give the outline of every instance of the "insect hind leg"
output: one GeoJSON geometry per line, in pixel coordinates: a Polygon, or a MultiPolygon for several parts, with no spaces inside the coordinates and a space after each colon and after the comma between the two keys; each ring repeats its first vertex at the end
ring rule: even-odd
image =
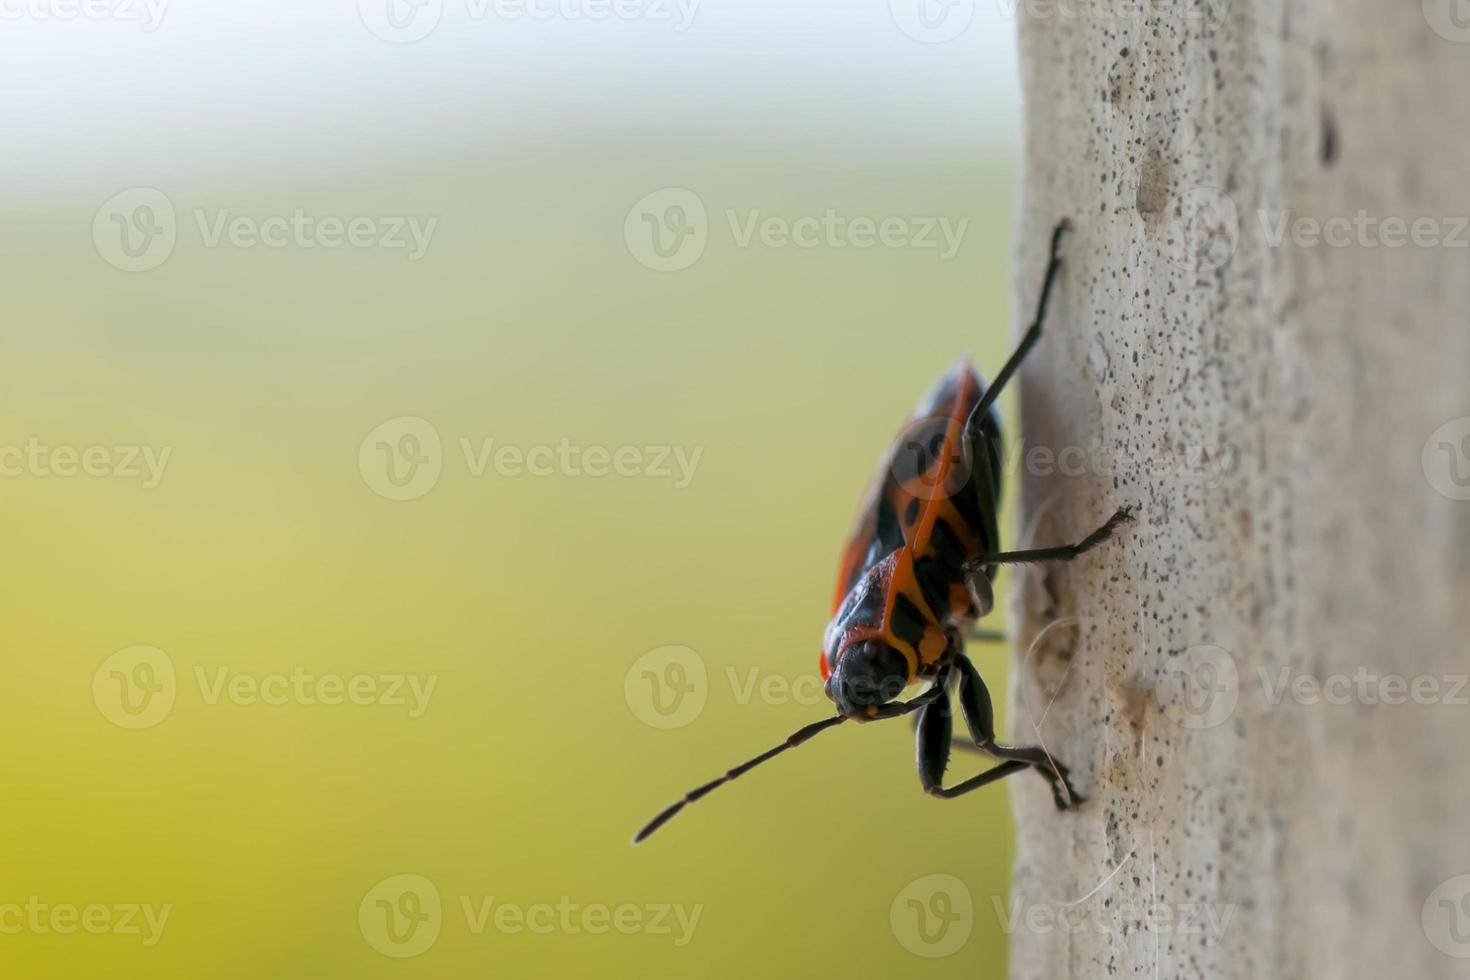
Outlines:
{"type": "Polygon", "coordinates": [[[996,740],[992,700],[983,679],[968,658],[960,654],[954,662],[959,674],[959,698],[961,707],[976,748],[993,757],[1022,768],[1033,768],[1049,781],[1057,807],[1063,810],[1072,809],[1085,802],[1085,798],[1073,787],[1067,767],[1058,762],[1042,747],[1019,747],[1000,743],[996,740]]]}
{"type": "MultiPolygon", "coordinates": [[[[937,798],[954,799],[1012,774],[1029,769],[1036,769],[1053,780],[1053,791],[1059,808],[1066,809],[1083,801],[1067,781],[1066,770],[1055,763],[1040,749],[1021,749],[1000,745],[991,737],[978,747],[990,755],[1002,760],[998,766],[946,788],[943,781],[953,742],[953,717],[948,697],[940,696],[925,704],[919,711],[916,724],[917,764],[921,784],[926,793],[937,798]]],[[[987,724],[989,700],[981,684],[978,689],[969,686],[961,665],[961,705],[972,732],[977,724],[987,724]],[[983,702],[966,703],[966,689],[983,694],[983,702]]],[[[932,690],[946,691],[949,672],[947,667],[932,690]]],[[[961,653],[957,658],[957,664],[969,665],[961,653]]],[[[978,675],[971,664],[968,671],[978,680],[978,675]]]]}

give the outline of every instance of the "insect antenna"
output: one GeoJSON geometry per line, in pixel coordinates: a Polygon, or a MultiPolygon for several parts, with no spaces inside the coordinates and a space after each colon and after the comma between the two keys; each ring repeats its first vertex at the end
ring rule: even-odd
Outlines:
{"type": "Polygon", "coordinates": [[[799,746],[821,732],[840,724],[846,720],[845,715],[837,715],[804,727],[791,735],[781,744],[753,758],[730,770],[722,776],[689,792],[680,800],[667,807],[644,826],[633,839],[633,845],[640,843],[670,820],[687,805],[700,799],[718,787],[729,782],[789,749],[799,746]]]}

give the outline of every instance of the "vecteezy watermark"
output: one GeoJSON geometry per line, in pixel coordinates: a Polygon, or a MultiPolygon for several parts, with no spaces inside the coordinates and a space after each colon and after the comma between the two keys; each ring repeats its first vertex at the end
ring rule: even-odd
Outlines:
{"type": "Polygon", "coordinates": [[[1272,248],[1280,247],[1288,239],[1297,248],[1314,248],[1322,246],[1331,248],[1396,249],[1404,247],[1462,249],[1470,247],[1470,216],[1420,216],[1379,215],[1360,209],[1352,215],[1332,215],[1324,218],[1310,215],[1295,215],[1289,210],[1274,211],[1262,210],[1257,213],[1262,239],[1272,248]]]}
{"type": "Polygon", "coordinates": [[[1002,932],[1009,936],[1018,931],[1037,936],[1072,935],[1088,933],[1114,937],[1139,928],[1158,936],[1172,936],[1211,947],[1219,945],[1237,910],[1235,904],[1140,902],[1111,896],[1105,901],[1099,896],[1081,903],[1030,902],[1020,897],[1012,897],[1008,905],[1000,896],[992,896],[992,905],[1002,932]]]}
{"type": "Polygon", "coordinates": [[[1036,20],[1088,20],[1104,22],[1158,22],[1204,20],[1218,23],[1228,14],[1232,0],[995,0],[997,12],[1008,21],[1021,16],[1036,20]]]}
{"type": "Polygon", "coordinates": [[[152,32],[159,27],[167,11],[169,0],[0,0],[0,21],[32,20],[37,21],[116,21],[122,23],[137,24],[143,32],[152,32]]]}
{"type": "Polygon", "coordinates": [[[1426,441],[1421,452],[1421,465],[1426,479],[1433,490],[1449,499],[1459,501],[1470,500],[1470,416],[1462,416],[1445,423],[1434,431],[1426,441]]]}
{"type": "MultiPolygon", "coordinates": [[[[624,676],[624,699],[634,716],[651,727],[663,730],[683,728],[697,720],[706,706],[714,686],[707,663],[697,652],[687,646],[669,645],[650,650],[633,661],[624,676]]],[[[815,673],[786,674],[769,672],[758,666],[739,668],[728,665],[718,677],[728,690],[734,703],[742,707],[757,703],[767,706],[791,705],[814,706],[829,704],[822,679],[815,673]]]]}
{"type": "MultiPolygon", "coordinates": [[[[347,249],[404,253],[409,262],[420,260],[429,248],[440,219],[436,216],[400,215],[353,215],[315,214],[301,207],[274,214],[240,214],[229,208],[193,207],[190,212],[199,243],[207,249],[328,250],[347,249]]],[[[181,230],[178,215],[171,200],[157,188],[131,188],[106,200],[93,217],[92,234],[96,249],[105,261],[124,272],[144,272],[160,267],[173,253],[181,230]]]]}
{"type": "Polygon", "coordinates": [[[1442,882],[1426,898],[1421,909],[1421,923],[1426,937],[1434,947],[1446,956],[1459,959],[1470,959],[1470,874],[1462,874],[1442,882]]]}
{"type": "Polygon", "coordinates": [[[1163,226],[1162,246],[1165,257],[1178,267],[1195,272],[1211,272],[1222,268],[1235,254],[1239,246],[1240,230],[1239,215],[1234,200],[1214,187],[1196,187],[1185,192],[1175,200],[1165,202],[1168,217],[1163,226]]]}
{"type": "Polygon", "coordinates": [[[686,905],[682,903],[624,903],[579,902],[566,895],[559,896],[555,902],[539,901],[530,903],[508,902],[491,895],[461,895],[460,907],[471,935],[479,936],[491,930],[502,934],[561,935],[646,935],[666,937],[675,948],[683,948],[691,942],[703,911],[703,904],[686,905]]]}
{"type": "Polygon", "coordinates": [[[151,948],[159,944],[173,908],[171,903],[156,905],[149,903],[89,903],[81,905],[66,902],[50,903],[42,901],[39,896],[31,895],[23,902],[0,902],[0,935],[73,935],[78,933],[140,937],[142,947],[151,948]]]}
{"type": "MultiPolygon", "coordinates": [[[[906,250],[934,252],[940,261],[950,261],[958,254],[971,220],[944,216],[875,216],[844,213],[834,208],[803,215],[775,215],[758,208],[732,209],[723,211],[724,226],[734,247],[741,249],[760,248],[776,250],[906,250]]],[[[690,268],[704,255],[711,233],[707,208],[701,196],[686,188],[664,188],[642,197],[627,213],[624,223],[624,241],[633,258],[647,268],[660,272],[675,272],[690,268]]]]}
{"type": "Polygon", "coordinates": [[[1267,704],[1274,708],[1286,702],[1306,706],[1322,705],[1343,706],[1349,705],[1424,706],[1444,705],[1459,707],[1470,707],[1470,674],[1452,674],[1446,675],[1382,673],[1360,665],[1351,674],[1337,673],[1321,676],[1297,672],[1287,665],[1272,672],[1258,668],[1261,690],[1267,704]]]}
{"type": "Polygon", "coordinates": [[[428,878],[414,874],[399,874],[384,879],[373,886],[364,896],[359,904],[358,919],[360,932],[371,947],[383,955],[395,958],[410,958],[422,954],[436,942],[443,925],[443,905],[438,889],[428,878]]]}
{"type": "Polygon", "coordinates": [[[970,25],[976,14],[977,0],[890,0],[890,12],[894,22],[903,33],[915,40],[925,43],[943,43],[959,37],[970,25]]]}
{"type": "Polygon", "coordinates": [[[624,241],[634,259],[649,269],[660,272],[676,272],[689,268],[701,258],[707,248],[709,236],[708,214],[703,200],[694,192],[685,188],[665,188],[648,194],[635,203],[626,215],[624,227],[624,241]]]}
{"type": "Polygon", "coordinates": [[[138,187],[122,191],[107,200],[94,215],[92,230],[93,242],[102,258],[115,267],[126,272],[141,272],[157,268],[172,254],[177,240],[177,218],[172,202],[163,192],[155,188],[138,187]]]}
{"type": "Polygon", "coordinates": [[[172,711],[177,693],[177,680],[173,662],[163,650],[147,645],[136,645],[119,650],[107,658],[94,673],[92,687],[94,702],[105,718],[121,727],[129,729],[146,729],[158,724],[172,711]]]}
{"type": "Polygon", "coordinates": [[[1214,729],[1233,717],[1243,696],[1249,694],[1258,708],[1271,711],[1289,705],[1306,707],[1359,705],[1368,706],[1470,707],[1470,674],[1405,674],[1380,671],[1361,665],[1351,671],[1322,674],[1301,672],[1288,665],[1274,668],[1258,665],[1253,675],[1254,685],[1245,685],[1234,655],[1223,647],[1212,645],[1192,646],[1167,660],[1160,672],[1155,693],[1166,716],[1185,729],[1200,730],[1214,729]]]}
{"type": "MultiPolygon", "coordinates": [[[[334,707],[345,705],[405,709],[408,718],[416,720],[426,712],[438,682],[438,676],[399,673],[361,674],[313,673],[298,665],[288,672],[248,673],[225,666],[209,667],[195,665],[190,673],[202,703],[208,706],[229,705],[245,707],[323,706],[334,707]]],[[[106,719],[121,727],[134,730],[154,727],[172,712],[179,692],[178,675],[171,657],[155,646],[141,645],[121,649],[104,660],[92,676],[93,701],[106,719]]]]}
{"type": "Polygon", "coordinates": [[[974,928],[974,905],[971,893],[962,880],[950,874],[930,874],[910,882],[891,901],[889,913],[891,931],[902,947],[917,956],[928,958],[941,958],[957,953],[968,941],[974,928]]]}
{"type": "Polygon", "coordinates": [[[0,445],[0,478],[52,478],[69,479],[79,477],[121,480],[137,480],[145,491],[156,488],[162,480],[174,447],[133,444],[75,446],[71,445],[50,445],[33,436],[26,439],[23,445],[0,445]]]}
{"type": "MultiPolygon", "coordinates": [[[[580,902],[565,894],[552,901],[519,902],[488,894],[461,894],[451,908],[457,908],[469,936],[478,937],[490,932],[505,935],[643,935],[667,938],[676,949],[687,946],[692,940],[703,911],[703,904],[580,902]]],[[[376,883],[359,903],[358,916],[360,932],[372,948],[389,957],[406,958],[422,954],[434,944],[441,933],[446,913],[438,888],[429,878],[414,874],[397,874],[376,883]]]]}
{"type": "Polygon", "coordinates": [[[1231,0],[983,0],[890,0],[890,13],[895,24],[907,36],[922,43],[939,44],[954,40],[968,30],[978,18],[988,25],[996,21],[1013,22],[1023,17],[1032,20],[1063,20],[1136,23],[1205,20],[1219,23],[1228,12],[1231,0]]]}
{"type": "Polygon", "coordinates": [[[429,492],[438,484],[443,468],[442,444],[437,430],[429,420],[414,416],[400,416],[381,423],[368,432],[359,446],[358,467],[364,482],[378,495],[390,500],[399,501],[416,500],[429,492]]]}
{"type": "MultiPolygon", "coordinates": [[[[1125,467],[1152,480],[1189,481],[1215,487],[1239,471],[1240,453],[1229,443],[1206,445],[1177,443],[1155,444],[1142,448],[1112,446],[1099,441],[1086,446],[1029,444],[1023,438],[1010,443],[990,438],[991,456],[1009,478],[1021,476],[1112,479],[1125,467]]],[[[959,423],[945,416],[913,419],[898,436],[887,475],[909,494],[922,500],[953,496],[971,477],[972,461],[960,450],[959,423]]]]}
{"type": "Polygon", "coordinates": [[[625,700],[635,717],[651,727],[666,730],[685,727],[699,717],[706,705],[709,693],[708,671],[704,659],[688,647],[669,645],[648,651],[632,663],[625,674],[624,691],[625,700]]]}
{"type": "MultiPolygon", "coordinates": [[[[1382,215],[1360,209],[1352,214],[1302,215],[1287,209],[1261,209],[1254,212],[1253,229],[1264,247],[1275,249],[1288,244],[1296,248],[1421,249],[1462,249],[1470,247],[1470,215],[1382,215]]],[[[1174,264],[1192,271],[1207,272],[1220,269],[1234,257],[1248,228],[1232,198],[1214,187],[1195,187],[1160,205],[1168,210],[1159,240],[1162,253],[1174,264]]]]}
{"type": "Polygon", "coordinates": [[[1420,0],[1424,18],[1434,33],[1448,41],[1461,44],[1470,43],[1470,10],[1463,0],[1420,0]]]}
{"type": "Polygon", "coordinates": [[[1166,716],[1182,727],[1195,730],[1215,728],[1233,715],[1239,701],[1240,689],[1239,673],[1233,656],[1224,648],[1211,645],[1200,645],[1189,648],[1165,662],[1158,681],[1157,696],[1166,716]]]}
{"type": "MultiPolygon", "coordinates": [[[[585,22],[638,21],[669,25],[673,31],[681,33],[690,29],[703,0],[463,0],[463,17],[475,23],[493,19],[501,23],[562,21],[585,22]]],[[[379,39],[394,44],[407,44],[423,40],[437,29],[444,17],[446,0],[358,0],[358,14],[364,26],[379,39]]]]}
{"type": "MultiPolygon", "coordinates": [[[[495,438],[460,436],[458,443],[466,474],[472,478],[534,478],[648,479],[668,481],[676,491],[686,489],[692,482],[704,448],[667,444],[581,445],[565,437],[556,443],[525,446],[498,442],[495,438]]],[[[430,421],[416,416],[399,416],[375,426],[359,444],[358,467],[365,484],[378,495],[395,502],[422,498],[436,486],[444,469],[444,450],[438,431],[430,421]]]]}

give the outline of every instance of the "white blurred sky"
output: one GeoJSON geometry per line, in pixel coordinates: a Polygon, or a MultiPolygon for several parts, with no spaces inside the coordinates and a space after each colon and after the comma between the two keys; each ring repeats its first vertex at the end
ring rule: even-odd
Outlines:
{"type": "MultiPolygon", "coordinates": [[[[968,28],[946,43],[922,43],[899,30],[888,0],[701,0],[686,31],[660,21],[474,16],[476,0],[444,0],[437,30],[413,44],[387,44],[365,26],[357,0],[0,0],[0,119],[6,150],[0,160],[6,196],[16,201],[108,184],[174,183],[234,172],[287,175],[311,168],[313,161],[356,155],[365,163],[468,150],[521,153],[539,144],[598,141],[636,146],[648,141],[731,144],[779,133],[828,143],[891,134],[894,152],[924,144],[1009,147],[1016,141],[1018,106],[1013,23],[1002,0],[979,0],[968,28]],[[133,17],[161,2],[162,18],[151,32],[133,17]],[[82,3],[112,12],[103,18],[78,15],[64,5],[82,3]]],[[[551,6],[588,0],[522,0],[551,6]]]]}

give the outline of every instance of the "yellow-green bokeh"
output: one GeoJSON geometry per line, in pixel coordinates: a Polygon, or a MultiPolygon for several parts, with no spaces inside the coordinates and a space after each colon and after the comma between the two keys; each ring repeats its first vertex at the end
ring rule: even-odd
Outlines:
{"type": "MultiPolygon", "coordinates": [[[[417,167],[263,180],[220,177],[172,191],[180,243],[160,268],[130,275],[106,265],[88,237],[97,197],[79,195],[13,212],[2,445],[171,447],[162,481],[26,473],[0,480],[8,560],[0,564],[7,665],[0,902],[171,904],[164,938],[150,949],[128,935],[0,935],[0,970],[12,977],[618,977],[1001,976],[1007,944],[996,909],[1009,889],[1009,788],[940,804],[918,791],[910,732],[900,724],[839,730],[699,805],[643,847],[629,848],[630,832],[671,798],[824,712],[822,705],[739,703],[726,671],[794,679],[814,673],[838,552],[870,470],[920,392],[960,352],[991,373],[1009,350],[1009,178],[1005,159],[926,153],[679,153],[664,147],[656,177],[639,153],[480,152],[417,167]],[[420,262],[378,251],[204,247],[194,209],[264,215],[300,208],[316,214],[438,215],[433,247],[420,262]],[[971,222],[953,261],[927,250],[737,247],[725,209],[795,217],[831,209],[867,217],[939,215],[971,222]],[[694,479],[471,476],[459,439],[523,446],[681,446],[703,450],[694,479]],[[459,900],[702,906],[694,941],[678,949],[667,935],[471,933],[459,900]],[[434,674],[437,686],[422,718],[394,706],[206,703],[196,673],[287,674],[298,666],[316,675],[434,674]],[[710,247],[692,269],[660,275],[637,264],[622,237],[632,202],[664,185],[695,187],[710,209],[710,247]],[[359,443],[379,422],[406,414],[430,420],[444,441],[443,476],[424,498],[394,503],[373,493],[358,470],[359,443]],[[960,876],[975,899],[975,933],[954,956],[929,961],[906,952],[889,927],[890,903],[913,880],[939,871],[960,876]],[[439,940],[412,960],[380,956],[358,930],[358,904],[380,879],[408,872],[434,881],[446,906],[439,940]],[[709,667],[709,703],[694,723],[670,732],[644,725],[624,700],[625,673],[644,652],[667,644],[691,647],[709,667]],[[93,675],[111,653],[139,643],[163,649],[179,671],[176,705],[157,726],[128,732],[93,703],[93,675]]],[[[976,651],[1000,701],[1008,653],[976,651]]]]}

